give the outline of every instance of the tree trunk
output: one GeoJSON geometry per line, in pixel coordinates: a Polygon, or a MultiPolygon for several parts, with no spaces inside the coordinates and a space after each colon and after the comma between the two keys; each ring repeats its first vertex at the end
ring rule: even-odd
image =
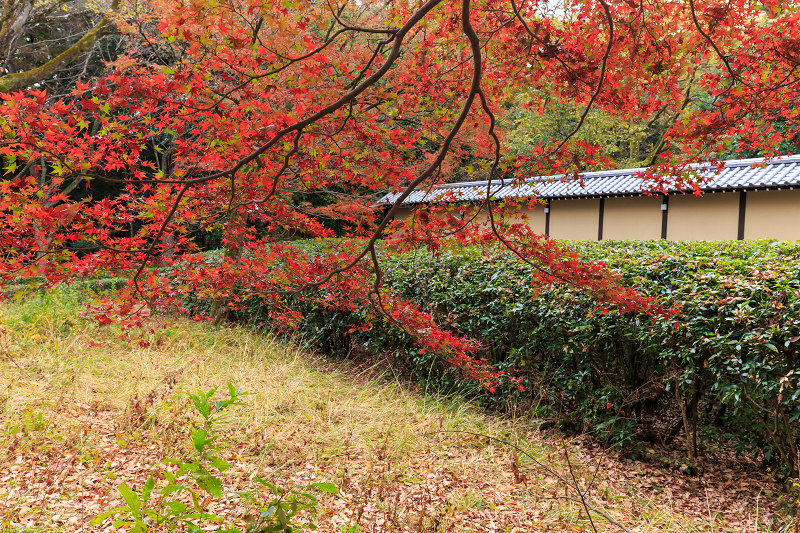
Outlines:
{"type": "MultiPolygon", "coordinates": [[[[75,61],[94,46],[101,38],[113,31],[114,28],[111,17],[107,16],[69,48],[54,58],[40,66],[24,72],[6,74],[0,78],[0,93],[20,90],[50,78],[63,67],[75,61]]],[[[111,8],[114,12],[118,9],[121,0],[113,0],[111,8]]]]}
{"type": "Polygon", "coordinates": [[[685,436],[685,443],[689,460],[693,467],[696,460],[696,438],[693,438],[694,432],[690,420],[693,416],[690,412],[692,405],[691,403],[687,405],[680,393],[679,381],[676,373],[675,382],[675,395],[676,401],[681,411],[682,418],[685,436]]]}

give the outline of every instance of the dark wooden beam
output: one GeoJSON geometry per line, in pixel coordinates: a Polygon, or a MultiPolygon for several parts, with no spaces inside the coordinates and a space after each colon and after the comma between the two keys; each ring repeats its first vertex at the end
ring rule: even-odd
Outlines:
{"type": "Polygon", "coordinates": [[[545,203],[545,209],[544,207],[545,215],[545,235],[548,236],[550,235],[550,217],[551,203],[549,199],[545,203]]]}
{"type": "Polygon", "coordinates": [[[601,197],[599,200],[599,209],[598,232],[598,241],[604,240],[603,239],[604,213],[604,202],[605,198],[601,197]]]}
{"type": "Polygon", "coordinates": [[[742,190],[744,191],[740,191],[739,206],[738,223],[737,240],[744,240],[745,229],[746,207],[746,191],[742,190]]]}

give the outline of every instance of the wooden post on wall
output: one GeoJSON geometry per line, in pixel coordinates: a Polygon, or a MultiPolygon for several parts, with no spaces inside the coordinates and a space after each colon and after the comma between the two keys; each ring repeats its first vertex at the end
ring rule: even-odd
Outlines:
{"type": "Polygon", "coordinates": [[[661,239],[667,239],[668,212],[668,195],[664,195],[662,198],[662,202],[660,207],[662,212],[661,239]]]}
{"type": "Polygon", "coordinates": [[[598,231],[598,235],[597,240],[600,241],[603,239],[604,212],[604,202],[605,198],[601,197],[599,200],[599,210],[598,231]]]}
{"type": "Polygon", "coordinates": [[[545,203],[544,212],[545,210],[545,236],[550,236],[550,215],[551,203],[548,199],[545,203]]]}
{"type": "Polygon", "coordinates": [[[746,205],[746,191],[740,191],[738,219],[738,223],[737,240],[744,240],[745,227],[746,205]]]}

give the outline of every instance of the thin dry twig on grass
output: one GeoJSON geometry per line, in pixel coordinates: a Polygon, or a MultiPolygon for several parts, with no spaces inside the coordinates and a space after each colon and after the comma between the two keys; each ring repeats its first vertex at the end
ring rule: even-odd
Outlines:
{"type": "MultiPolygon", "coordinates": [[[[585,508],[590,525],[595,533],[597,529],[589,511],[594,511],[602,516],[612,524],[618,527],[627,533],[634,532],[604,511],[600,510],[590,503],[587,496],[578,483],[571,460],[563,442],[565,457],[569,468],[570,478],[564,477],[561,473],[546,465],[518,446],[506,440],[486,434],[460,430],[454,430],[447,433],[464,434],[485,438],[491,441],[495,441],[516,451],[529,459],[546,472],[556,478],[577,494],[578,498],[570,497],[566,495],[554,498],[580,503],[585,508]]],[[[517,482],[527,484],[528,478],[519,472],[518,462],[514,461],[511,467],[517,482]]]]}
{"type": "MultiPolygon", "coordinates": [[[[7,359],[15,366],[20,370],[24,371],[14,357],[8,343],[8,328],[0,322],[0,351],[5,359],[7,359]]],[[[0,315],[0,321],[2,321],[2,315],[0,315]]]]}

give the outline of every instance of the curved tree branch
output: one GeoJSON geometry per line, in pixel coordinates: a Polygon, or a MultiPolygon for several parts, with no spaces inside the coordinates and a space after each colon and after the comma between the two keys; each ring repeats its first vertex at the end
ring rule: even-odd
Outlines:
{"type": "MultiPolygon", "coordinates": [[[[0,77],[0,93],[20,90],[50,78],[65,66],[75,61],[92,48],[100,39],[114,31],[112,15],[108,14],[102,20],[79,39],[76,43],[60,54],[40,66],[27,71],[16,73],[10,73],[0,77]]],[[[111,7],[112,12],[118,11],[121,0],[113,0],[111,7]]]]}

